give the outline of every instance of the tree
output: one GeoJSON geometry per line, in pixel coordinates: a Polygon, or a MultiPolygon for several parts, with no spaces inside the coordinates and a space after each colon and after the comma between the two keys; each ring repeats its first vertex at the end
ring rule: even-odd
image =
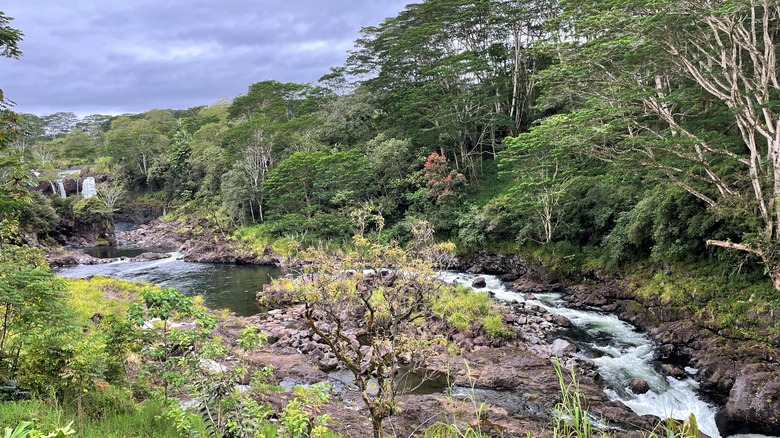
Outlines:
{"type": "Polygon", "coordinates": [[[473,179],[477,176],[479,162],[483,155],[495,155],[500,137],[508,133],[517,134],[527,126],[532,117],[531,110],[536,93],[533,75],[546,62],[535,49],[546,33],[541,23],[555,10],[553,1],[431,0],[410,5],[395,17],[387,18],[379,27],[365,27],[347,63],[349,73],[363,79],[362,85],[381,99],[380,107],[386,111],[388,123],[419,146],[442,145],[441,154],[453,161],[455,168],[473,179]]]}
{"type": "Polygon", "coordinates": [[[221,181],[228,168],[228,160],[225,152],[221,145],[222,138],[227,129],[225,121],[218,121],[205,124],[194,133],[190,145],[191,153],[188,159],[188,165],[192,173],[191,178],[193,182],[200,181],[198,192],[201,196],[207,196],[219,193],[221,181]]]}
{"type": "MultiPolygon", "coordinates": [[[[7,108],[13,103],[5,99],[2,89],[0,89],[0,221],[14,217],[29,199],[27,188],[33,184],[34,177],[25,166],[19,153],[12,150],[12,142],[19,133],[19,117],[7,108]]],[[[23,36],[22,32],[9,26],[11,19],[0,10],[0,56],[8,58],[17,59],[22,55],[18,45],[23,36]]]]}
{"type": "Polygon", "coordinates": [[[25,164],[20,153],[12,147],[13,140],[18,134],[18,116],[13,112],[6,109],[0,109],[0,221],[8,219],[13,221],[26,203],[30,201],[29,188],[35,184],[35,177],[25,164]]]}
{"type": "Polygon", "coordinates": [[[552,242],[554,231],[560,220],[562,207],[561,200],[572,177],[571,170],[576,158],[566,150],[572,142],[563,126],[564,116],[557,115],[550,118],[544,123],[533,128],[530,132],[514,137],[506,137],[503,142],[507,148],[499,154],[502,166],[508,168],[507,172],[514,178],[515,184],[511,190],[513,199],[509,202],[522,211],[529,211],[538,219],[542,229],[541,240],[546,243],[552,242]]]}
{"type": "Polygon", "coordinates": [[[41,118],[33,114],[20,114],[18,124],[19,128],[18,133],[13,140],[13,144],[19,153],[24,154],[30,146],[43,139],[45,133],[43,121],[41,118]]]}
{"type": "Polygon", "coordinates": [[[776,288],[780,289],[780,218],[780,134],[780,112],[774,102],[780,92],[777,70],[778,37],[776,22],[780,11],[780,4],[772,0],[694,2],[622,2],[619,6],[573,0],[564,2],[566,32],[576,28],[575,34],[559,38],[567,44],[558,48],[562,64],[554,73],[568,79],[565,92],[581,107],[571,120],[590,128],[589,152],[603,159],[623,162],[648,169],[651,174],[664,177],[707,204],[712,214],[730,222],[742,223],[744,230],[726,239],[708,239],[708,245],[743,251],[756,256],[765,267],[776,288]]]}
{"type": "Polygon", "coordinates": [[[44,123],[44,127],[46,135],[51,138],[55,138],[63,136],[71,132],[76,126],[79,120],[78,116],[71,112],[59,112],[47,115],[42,117],[44,123]]]}
{"type": "MultiPolygon", "coordinates": [[[[27,354],[26,347],[35,342],[43,350],[45,346],[52,346],[50,342],[43,342],[49,337],[53,337],[67,320],[63,298],[63,282],[50,271],[39,249],[16,245],[14,241],[18,231],[7,221],[0,221],[0,322],[0,378],[14,380],[24,371],[27,354]]],[[[26,370],[31,374],[38,370],[26,370]]]]}
{"type": "Polygon", "coordinates": [[[109,155],[120,164],[127,179],[139,185],[144,185],[148,183],[153,175],[152,171],[155,159],[162,159],[170,141],[167,134],[175,128],[175,121],[169,111],[154,110],[145,114],[140,118],[132,118],[124,115],[112,121],[111,128],[106,136],[106,145],[109,155]]]}
{"type": "MultiPolygon", "coordinates": [[[[18,59],[22,54],[22,53],[18,45],[24,36],[22,32],[8,25],[14,19],[6,15],[0,10],[0,57],[18,59]]],[[[2,89],[0,89],[0,110],[6,109],[11,103],[5,99],[2,89]]]]}
{"type": "Polygon", "coordinates": [[[383,421],[398,410],[395,397],[399,390],[398,374],[403,366],[407,373],[422,367],[426,352],[430,351],[437,339],[421,339],[416,332],[417,326],[436,291],[443,286],[435,281],[429,264],[398,247],[373,244],[361,237],[355,237],[356,250],[338,259],[319,251],[310,252],[305,258],[318,261],[306,267],[297,296],[305,305],[305,316],[310,327],[329,347],[344,367],[351,372],[371,417],[374,437],[383,436],[383,421]],[[370,389],[373,378],[376,382],[375,390],[370,389]]]}
{"type": "Polygon", "coordinates": [[[103,204],[108,212],[109,215],[113,215],[114,212],[117,211],[116,205],[125,194],[125,189],[121,184],[113,183],[101,183],[96,186],[96,196],[103,204]]]}
{"type": "Polygon", "coordinates": [[[41,167],[41,169],[46,169],[52,167],[52,163],[54,160],[54,152],[51,144],[47,143],[36,143],[30,148],[32,157],[41,167]]]}

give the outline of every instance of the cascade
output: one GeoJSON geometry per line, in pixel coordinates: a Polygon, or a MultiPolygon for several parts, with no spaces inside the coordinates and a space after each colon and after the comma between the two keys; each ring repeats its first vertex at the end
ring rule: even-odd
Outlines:
{"type": "Polygon", "coordinates": [[[86,199],[90,198],[96,195],[96,188],[95,181],[94,177],[88,177],[83,180],[82,186],[82,196],[86,199]]]}
{"type": "Polygon", "coordinates": [[[54,181],[50,180],[50,185],[52,190],[52,194],[57,194],[57,190],[54,185],[54,181]]]}
{"type": "Polygon", "coordinates": [[[63,180],[62,179],[58,179],[57,182],[59,190],[59,195],[60,193],[61,198],[66,198],[67,196],[64,186],[63,180]]]}

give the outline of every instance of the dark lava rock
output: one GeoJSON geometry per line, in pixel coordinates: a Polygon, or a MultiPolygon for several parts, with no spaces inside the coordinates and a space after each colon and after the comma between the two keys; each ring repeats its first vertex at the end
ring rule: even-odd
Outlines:
{"type": "Polygon", "coordinates": [[[643,394],[647,393],[650,389],[648,382],[644,380],[640,379],[633,379],[629,384],[628,388],[635,394],[640,395],[638,394],[643,394]]]}
{"type": "Polygon", "coordinates": [[[166,253],[150,252],[146,252],[132,258],[131,261],[150,261],[163,259],[171,257],[166,253]]]}
{"type": "Polygon", "coordinates": [[[551,345],[551,354],[560,357],[572,353],[576,353],[577,347],[569,341],[558,338],[560,339],[555,339],[551,345]]]}
{"type": "Polygon", "coordinates": [[[684,370],[677,366],[670,364],[662,364],[661,369],[664,374],[669,375],[676,378],[681,379],[686,377],[684,370]]]}
{"type": "Polygon", "coordinates": [[[327,352],[318,362],[319,370],[326,372],[335,371],[339,366],[339,362],[335,355],[331,352],[327,352]]]}
{"type": "Polygon", "coordinates": [[[472,282],[472,287],[477,288],[482,288],[486,287],[486,279],[483,277],[476,277],[472,282]]]}
{"type": "Polygon", "coordinates": [[[770,435],[777,435],[780,431],[780,366],[776,364],[751,364],[742,368],[737,376],[729,395],[728,401],[724,409],[720,410],[716,416],[716,421],[720,430],[727,436],[733,433],[758,433],[770,435]]]}

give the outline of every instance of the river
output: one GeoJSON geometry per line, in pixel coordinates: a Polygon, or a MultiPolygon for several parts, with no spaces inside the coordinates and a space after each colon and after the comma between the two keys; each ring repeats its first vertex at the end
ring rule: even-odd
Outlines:
{"type": "MultiPolygon", "coordinates": [[[[216,264],[184,262],[178,252],[169,252],[167,258],[157,260],[137,262],[122,260],[104,264],[82,265],[57,269],[56,273],[64,277],[81,278],[97,275],[135,281],[145,281],[163,287],[174,287],[186,295],[202,295],[206,306],[212,309],[227,309],[241,316],[250,316],[258,313],[260,309],[256,300],[256,293],[273,278],[283,275],[282,269],[270,266],[216,264]]],[[[101,258],[133,257],[144,252],[164,252],[158,248],[143,248],[126,247],[122,248],[97,248],[83,250],[88,254],[101,258]]]]}
{"type": "MultiPolygon", "coordinates": [[[[526,300],[522,294],[507,290],[502,281],[494,276],[482,275],[487,281],[487,287],[480,289],[490,291],[498,300],[524,302],[542,307],[552,313],[562,315],[572,322],[574,329],[563,331],[557,334],[577,345],[581,354],[594,362],[607,385],[605,391],[612,399],[620,401],[639,414],[651,414],[659,417],[685,419],[693,412],[702,431],[713,438],[722,438],[713,419],[717,408],[701,399],[697,394],[698,384],[693,378],[698,370],[686,368],[689,377],[681,380],[658,373],[659,364],[653,361],[654,344],[652,340],[615,316],[601,312],[576,310],[564,307],[560,294],[548,293],[534,295],[536,299],[526,300]],[[635,395],[626,389],[628,383],[633,377],[649,382],[651,390],[645,394],[635,395]]],[[[164,287],[174,287],[189,295],[202,295],[207,306],[213,309],[227,309],[241,316],[250,316],[260,311],[255,298],[256,293],[273,278],[284,274],[279,268],[264,266],[212,264],[183,262],[177,252],[170,252],[168,258],[142,262],[120,261],[105,264],[76,266],[58,269],[57,273],[65,277],[81,278],[98,275],[136,281],[145,281],[164,287]]],[[[109,249],[88,249],[84,251],[96,257],[130,257],[149,251],[163,252],[163,249],[126,247],[109,249]]],[[[455,281],[468,286],[477,275],[448,271],[439,274],[444,281],[455,281]]],[[[733,435],[728,438],[778,438],[753,434],[749,435],[733,435]]]]}
{"type": "MultiPolygon", "coordinates": [[[[496,299],[510,302],[514,300],[542,307],[548,311],[565,317],[572,322],[574,329],[562,331],[557,335],[576,344],[581,354],[594,362],[607,385],[605,391],[610,398],[620,401],[639,415],[649,414],[664,418],[686,419],[694,413],[700,430],[713,438],[722,438],[715,424],[715,415],[717,407],[704,401],[697,393],[698,384],[693,378],[698,370],[691,368],[684,369],[690,377],[682,379],[662,375],[658,370],[660,364],[653,360],[655,344],[650,337],[637,331],[634,327],[611,314],[595,311],[583,311],[565,307],[560,294],[554,293],[534,294],[535,300],[526,300],[523,294],[509,291],[498,277],[487,275],[478,275],[486,279],[487,287],[480,289],[492,292],[496,299]],[[628,382],[635,378],[647,381],[651,389],[647,394],[636,395],[627,390],[628,382]]],[[[470,286],[476,275],[459,272],[444,272],[439,275],[444,281],[455,282],[470,286]]],[[[778,438],[757,434],[738,434],[728,438],[778,438]]]]}

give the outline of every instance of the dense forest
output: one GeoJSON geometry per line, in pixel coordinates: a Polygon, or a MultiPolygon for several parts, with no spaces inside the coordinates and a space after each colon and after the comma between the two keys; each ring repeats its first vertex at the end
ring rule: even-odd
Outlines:
{"type": "MultiPolygon", "coordinates": [[[[386,244],[410,245],[421,222],[429,225],[436,240],[454,242],[461,257],[480,251],[523,255],[565,281],[636,277],[674,303],[689,303],[718,324],[734,324],[746,338],[760,343],[778,335],[776,322],[768,327],[755,317],[780,309],[780,123],[778,65],[780,6],[775,0],[725,1],[431,0],[412,4],[375,27],[364,28],[345,65],[335,66],[315,83],[256,82],[235,98],[188,109],[154,109],[139,114],[78,116],[67,112],[43,115],[13,113],[13,105],[0,94],[0,241],[3,253],[0,303],[5,303],[0,359],[17,370],[22,341],[44,346],[46,339],[26,339],[27,324],[43,324],[37,315],[20,314],[9,324],[10,305],[34,297],[53,305],[35,312],[65,311],[54,292],[64,287],[46,269],[37,248],[62,244],[62,218],[95,214],[133,218],[131,211],[153,211],[173,218],[201,217],[234,239],[261,242],[277,249],[293,241],[305,246],[350,247],[354,235],[369,235],[386,244]],[[61,196],[49,182],[70,167],[81,169],[81,175],[103,175],[94,200],[61,196]],[[30,268],[12,275],[22,260],[30,268]]],[[[18,59],[21,34],[0,14],[0,55],[18,59]]],[[[108,349],[121,335],[121,325],[99,342],[108,349]]],[[[65,361],[76,376],[91,364],[65,361]]],[[[21,356],[43,370],[42,357],[21,356]]]]}

